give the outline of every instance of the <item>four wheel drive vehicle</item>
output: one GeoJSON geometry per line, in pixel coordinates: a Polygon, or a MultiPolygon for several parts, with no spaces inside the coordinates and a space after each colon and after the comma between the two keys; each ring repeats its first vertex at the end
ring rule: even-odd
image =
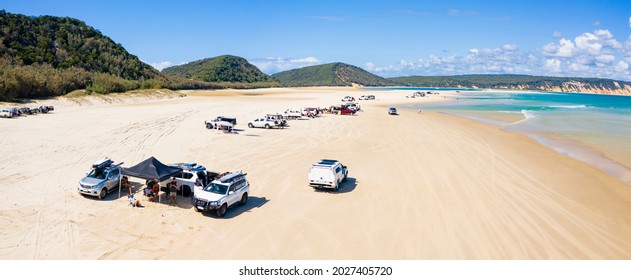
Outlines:
{"type": "Polygon", "coordinates": [[[277,124],[272,120],[268,120],[267,118],[263,117],[262,118],[258,118],[254,120],[249,122],[248,125],[249,128],[264,128],[269,129],[277,126],[277,124]]]}
{"type": "MultiPolygon", "coordinates": [[[[178,193],[188,198],[192,193],[193,195],[196,186],[200,187],[206,185],[212,181],[220,173],[209,171],[205,167],[201,165],[197,165],[197,163],[178,163],[174,164],[171,164],[168,166],[182,168],[184,173],[176,178],[177,187],[176,188],[178,193]]],[[[162,191],[166,191],[167,184],[173,180],[169,179],[164,181],[160,182],[160,188],[162,191]]]]}
{"type": "Polygon", "coordinates": [[[311,117],[315,117],[320,115],[318,108],[306,107],[304,108],[303,108],[301,113],[302,113],[303,116],[311,117]]]}
{"type": "Polygon", "coordinates": [[[13,116],[12,110],[9,108],[4,108],[0,113],[0,117],[5,118],[12,118],[13,116]]]}
{"type": "Polygon", "coordinates": [[[398,114],[396,108],[392,107],[391,106],[388,110],[388,114],[391,115],[396,115],[398,114]]]}
{"type": "Polygon", "coordinates": [[[222,121],[230,123],[234,126],[237,124],[237,119],[235,118],[230,118],[221,116],[219,116],[214,119],[215,120],[211,120],[215,122],[220,122],[222,121]]]}
{"type": "Polygon", "coordinates": [[[234,127],[235,126],[231,123],[226,121],[204,121],[206,128],[211,129],[219,129],[223,130],[227,132],[231,132],[234,127]]]}
{"type": "Polygon", "coordinates": [[[296,109],[288,109],[283,113],[283,117],[284,116],[289,119],[297,119],[301,117],[302,116],[302,112],[300,110],[296,109]]]}
{"type": "Polygon", "coordinates": [[[354,103],[350,103],[343,106],[343,107],[356,111],[362,110],[361,109],[361,108],[359,104],[354,103]]]}
{"type": "Polygon", "coordinates": [[[247,203],[249,188],[249,183],[246,178],[247,173],[237,172],[231,172],[213,181],[202,188],[198,187],[195,192],[193,203],[194,209],[198,212],[204,212],[215,211],[218,217],[223,217],[224,216],[228,208],[237,204],[243,205],[247,203]]]}
{"type": "Polygon", "coordinates": [[[362,95],[357,99],[360,100],[368,100],[368,96],[366,95],[362,95]]]}
{"type": "Polygon", "coordinates": [[[341,107],[338,112],[339,112],[340,115],[353,115],[357,112],[354,110],[350,109],[346,107],[341,107]]]}
{"type": "Polygon", "coordinates": [[[375,100],[375,96],[373,95],[368,95],[367,97],[369,98],[366,100],[375,100]]]}
{"type": "Polygon", "coordinates": [[[264,117],[268,120],[274,121],[276,125],[280,127],[284,127],[287,126],[287,121],[282,115],[278,114],[268,114],[264,117]]]}
{"type": "Polygon", "coordinates": [[[355,101],[355,98],[350,96],[348,96],[344,97],[341,101],[346,102],[351,102],[355,101]]]}
{"type": "Polygon", "coordinates": [[[83,178],[79,181],[78,192],[83,195],[96,196],[100,199],[104,199],[108,193],[118,189],[121,172],[120,166],[123,162],[116,164],[110,159],[108,157],[96,162],[92,166],[92,170],[83,178]]]}
{"type": "Polygon", "coordinates": [[[339,161],[335,160],[328,159],[324,159],[312,165],[309,171],[308,177],[309,181],[309,185],[315,189],[324,188],[334,189],[336,192],[339,188],[339,184],[347,179],[348,174],[348,170],[346,166],[342,165],[339,161]]]}

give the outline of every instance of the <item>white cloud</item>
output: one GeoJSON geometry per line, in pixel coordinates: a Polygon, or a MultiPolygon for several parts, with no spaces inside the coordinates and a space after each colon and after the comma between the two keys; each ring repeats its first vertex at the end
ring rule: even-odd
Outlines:
{"type": "Polygon", "coordinates": [[[164,62],[159,62],[147,63],[156,69],[160,71],[161,71],[165,68],[172,66],[173,66],[172,62],[168,61],[162,61],[164,62]]]}
{"type": "Polygon", "coordinates": [[[314,57],[295,58],[267,57],[269,58],[255,59],[249,60],[249,62],[256,66],[263,72],[267,74],[272,74],[293,69],[320,64],[321,62],[320,60],[314,57]]]}
{"type": "Polygon", "coordinates": [[[544,54],[551,56],[565,57],[569,57],[573,56],[573,54],[575,47],[574,43],[570,40],[568,40],[563,38],[559,40],[559,44],[557,45],[553,43],[548,44],[543,48],[544,54]]]}
{"type": "Polygon", "coordinates": [[[601,54],[603,55],[596,56],[595,59],[597,62],[605,64],[608,64],[614,61],[615,59],[615,57],[613,55],[609,54],[601,54]]]}
{"type": "Polygon", "coordinates": [[[517,51],[518,49],[517,45],[513,44],[506,44],[502,46],[502,49],[506,51],[517,51]]]}
{"type": "Polygon", "coordinates": [[[553,37],[556,38],[561,38],[562,36],[561,32],[558,31],[554,31],[552,34],[553,37]]]}
{"type": "Polygon", "coordinates": [[[598,21],[594,21],[592,24],[592,25],[597,27],[601,26],[601,22],[598,21]]]}
{"type": "Polygon", "coordinates": [[[468,74],[515,74],[609,78],[631,81],[631,36],[621,44],[608,29],[598,29],[590,32],[581,33],[573,38],[563,38],[558,30],[552,34],[556,39],[538,49],[532,50],[522,50],[513,44],[504,44],[496,48],[482,48],[470,45],[467,52],[461,54],[435,55],[414,59],[402,59],[390,65],[379,65],[372,62],[366,63],[366,69],[376,74],[387,77],[411,75],[445,75],[468,74]]]}
{"type": "Polygon", "coordinates": [[[631,17],[629,17],[629,27],[631,27],[631,17]]]}
{"type": "Polygon", "coordinates": [[[321,63],[319,62],[321,61],[314,57],[305,57],[307,58],[297,59],[290,59],[289,62],[294,63],[321,63]]]}
{"type": "Polygon", "coordinates": [[[547,59],[544,66],[547,69],[552,72],[560,72],[561,63],[560,60],[556,59],[547,59]]]}
{"type": "Polygon", "coordinates": [[[619,61],[615,68],[617,70],[615,71],[622,72],[627,71],[629,68],[629,64],[623,61],[619,61]]]}

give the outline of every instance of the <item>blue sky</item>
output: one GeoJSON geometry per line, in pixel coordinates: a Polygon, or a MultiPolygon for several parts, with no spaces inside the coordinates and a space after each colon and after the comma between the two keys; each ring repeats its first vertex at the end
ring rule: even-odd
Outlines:
{"type": "Polygon", "coordinates": [[[304,66],[338,61],[356,65],[381,76],[475,74],[498,74],[502,73],[565,76],[598,77],[631,80],[631,1],[439,1],[199,1],[72,1],[68,0],[46,1],[0,1],[0,10],[34,16],[44,15],[65,16],[77,18],[98,29],[144,61],[159,69],[204,58],[227,54],[244,57],[268,74],[304,66]]]}

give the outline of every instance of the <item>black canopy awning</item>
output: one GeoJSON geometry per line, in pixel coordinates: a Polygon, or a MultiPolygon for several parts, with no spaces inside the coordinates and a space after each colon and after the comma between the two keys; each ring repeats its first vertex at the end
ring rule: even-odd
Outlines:
{"type": "Polygon", "coordinates": [[[170,177],[179,177],[182,173],[183,170],[180,168],[167,166],[162,163],[155,158],[151,157],[134,166],[127,168],[122,168],[122,174],[127,175],[133,177],[145,179],[152,179],[156,178],[160,181],[166,180],[170,177]]]}

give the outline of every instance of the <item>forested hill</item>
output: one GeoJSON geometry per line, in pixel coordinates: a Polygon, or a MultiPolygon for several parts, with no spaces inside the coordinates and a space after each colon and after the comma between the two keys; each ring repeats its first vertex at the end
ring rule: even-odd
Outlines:
{"type": "Polygon", "coordinates": [[[23,65],[40,64],[48,64],[55,68],[63,68],[77,67],[90,71],[106,73],[126,79],[154,78],[159,72],[150,66],[142,62],[135,56],[128,53],[120,44],[116,44],[113,40],[103,35],[97,30],[76,19],[65,17],[56,17],[50,16],[32,17],[0,11],[0,41],[0,53],[6,54],[13,58],[23,65]]]}
{"type": "Polygon", "coordinates": [[[537,90],[563,92],[579,92],[600,93],[631,94],[631,82],[619,81],[610,79],[590,78],[554,77],[519,75],[459,75],[457,76],[414,76],[390,78],[390,80],[404,86],[423,87],[454,87],[477,88],[503,89],[526,90],[537,90]]]}
{"type": "Polygon", "coordinates": [[[66,17],[43,16],[35,17],[8,13],[4,10],[0,10],[0,100],[12,100],[30,98],[38,98],[62,95],[77,89],[86,89],[87,93],[94,92],[98,93],[121,92],[142,88],[198,89],[227,88],[247,88],[251,85],[228,83],[212,83],[167,77],[125,50],[121,45],[79,20],[66,17]]]}
{"type": "Polygon", "coordinates": [[[219,57],[208,58],[188,63],[183,65],[175,66],[163,69],[162,73],[171,76],[182,78],[193,79],[208,82],[222,82],[245,83],[268,82],[274,82],[271,77],[263,73],[255,66],[251,64],[245,59],[240,57],[228,55],[218,56],[219,57]]]}
{"type": "Polygon", "coordinates": [[[272,75],[272,77],[280,81],[283,86],[293,87],[308,86],[348,86],[355,84],[366,86],[387,86],[396,85],[396,83],[370,73],[360,68],[355,66],[337,62],[338,63],[332,63],[305,67],[282,72],[272,75]]]}

